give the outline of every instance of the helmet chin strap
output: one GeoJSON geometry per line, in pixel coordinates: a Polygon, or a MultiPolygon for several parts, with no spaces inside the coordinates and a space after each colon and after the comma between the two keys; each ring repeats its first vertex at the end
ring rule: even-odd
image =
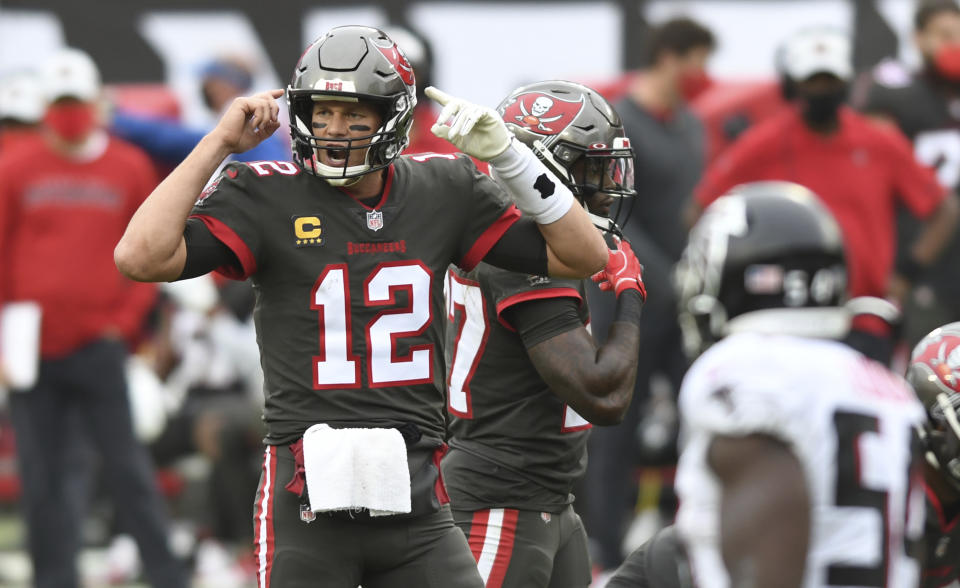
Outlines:
{"type": "Polygon", "coordinates": [[[623,239],[623,237],[621,230],[611,218],[595,214],[590,211],[584,203],[581,203],[583,207],[587,212],[593,226],[602,232],[609,233],[623,239]]]}
{"type": "Polygon", "coordinates": [[[318,150],[314,149],[313,165],[317,175],[325,180],[331,185],[339,187],[346,187],[351,186],[359,182],[370,167],[368,163],[356,166],[350,166],[345,168],[329,166],[320,162],[319,157],[318,150]],[[351,174],[351,177],[341,177],[344,173],[351,174]]]}

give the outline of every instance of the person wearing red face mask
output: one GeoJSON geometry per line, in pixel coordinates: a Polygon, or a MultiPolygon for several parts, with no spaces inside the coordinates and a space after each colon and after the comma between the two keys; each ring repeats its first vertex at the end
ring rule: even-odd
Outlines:
{"type": "MultiPolygon", "coordinates": [[[[678,390],[685,364],[676,316],[676,302],[669,287],[672,269],[684,248],[686,232],[680,214],[704,168],[706,152],[704,126],[686,103],[709,84],[705,66],[716,44],[713,32],[689,18],[675,18],[651,29],[645,55],[645,65],[629,82],[625,96],[614,103],[635,154],[636,192],[630,216],[623,223],[622,232],[633,245],[650,283],[659,285],[657,297],[651,297],[641,319],[641,338],[634,400],[622,424],[593,431],[587,477],[587,529],[599,548],[596,560],[602,571],[616,568],[622,560],[621,544],[624,533],[622,521],[633,508],[631,495],[632,475],[638,457],[637,430],[653,430],[660,423],[643,415],[650,414],[651,380],[663,375],[678,390]]],[[[587,289],[594,333],[606,333],[614,320],[614,309],[592,289],[587,289]]],[[[656,447],[643,447],[659,459],[673,459],[669,432],[656,447]]],[[[666,518],[672,517],[673,506],[666,491],[661,509],[666,518]]]]}
{"type": "Polygon", "coordinates": [[[42,139],[0,156],[0,306],[29,301],[40,308],[39,363],[35,382],[8,381],[22,493],[21,502],[27,525],[35,586],[72,588],[79,585],[75,559],[80,542],[78,513],[62,506],[74,503],[69,496],[77,474],[70,460],[71,448],[89,441],[98,454],[108,489],[121,521],[138,543],[149,581],[156,586],[187,586],[185,570],[168,549],[166,518],[147,454],[134,437],[125,379],[126,343],[135,337],[156,295],[153,287],[127,280],[115,270],[111,253],[134,211],[157,182],[151,163],[139,149],[108,136],[101,126],[98,107],[101,88],[99,72],[88,54],[69,48],[56,54],[40,68],[40,84],[48,106],[43,117],[42,139]]]}
{"type": "MultiPolygon", "coordinates": [[[[915,72],[908,72],[889,62],[880,65],[874,70],[869,88],[855,103],[862,111],[884,124],[897,126],[912,142],[917,159],[936,168],[938,181],[946,188],[956,190],[960,187],[960,7],[955,0],[928,0],[919,4],[914,16],[915,44],[922,58],[922,67],[915,72]]],[[[915,286],[905,305],[904,339],[911,347],[938,325],[960,319],[960,279],[952,263],[960,253],[960,232],[951,239],[939,261],[921,272],[909,263],[909,253],[902,245],[897,252],[898,264],[913,275],[915,286]]],[[[918,232],[919,222],[913,215],[903,212],[898,217],[898,231],[906,237],[905,243],[918,232]]]]}
{"type": "Polygon", "coordinates": [[[84,144],[96,125],[96,117],[95,104],[86,102],[76,98],[67,96],[59,99],[48,107],[43,120],[45,126],[51,133],[50,137],[56,146],[68,153],[84,144]]]}
{"type": "MultiPolygon", "coordinates": [[[[915,278],[935,262],[953,234],[960,209],[956,195],[938,184],[932,170],[918,162],[903,135],[894,129],[881,129],[845,104],[853,72],[851,40],[842,32],[831,28],[818,27],[801,30],[788,38],[780,49],[777,62],[785,95],[790,97],[791,107],[749,129],[710,166],[696,190],[688,218],[695,219],[702,210],[729,189],[743,183],[766,180],[792,181],[813,190],[834,214],[842,230],[849,257],[848,295],[856,296],[890,297],[903,303],[915,278]],[[915,238],[895,232],[896,213],[901,205],[925,221],[915,238]],[[909,254],[903,261],[895,264],[895,252],[898,246],[909,254]]],[[[848,341],[873,359],[889,364],[893,352],[894,334],[890,326],[870,319],[857,320],[848,341]]]]}

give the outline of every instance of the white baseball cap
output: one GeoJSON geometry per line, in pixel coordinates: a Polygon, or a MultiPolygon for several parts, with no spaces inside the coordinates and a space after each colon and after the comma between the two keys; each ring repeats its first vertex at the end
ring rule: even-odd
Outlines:
{"type": "Polygon", "coordinates": [[[82,51],[68,48],[58,52],[49,59],[42,65],[40,73],[44,96],[49,103],[64,97],[71,97],[87,102],[95,100],[101,93],[101,81],[99,72],[97,67],[89,55],[82,51]]]}
{"type": "Polygon", "coordinates": [[[848,37],[840,31],[822,28],[801,31],[788,39],[779,58],[784,73],[794,81],[803,81],[816,74],[821,73],[831,74],[843,80],[851,80],[853,73],[851,44],[848,37]]]}
{"type": "Polygon", "coordinates": [[[12,119],[24,123],[38,123],[44,115],[45,101],[39,80],[35,75],[27,73],[17,73],[0,79],[0,119],[12,119]]]}

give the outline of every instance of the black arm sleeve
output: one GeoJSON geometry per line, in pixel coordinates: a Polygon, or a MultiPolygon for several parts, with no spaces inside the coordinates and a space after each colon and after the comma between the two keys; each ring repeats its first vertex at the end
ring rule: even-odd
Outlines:
{"type": "Polygon", "coordinates": [[[526,301],[504,309],[503,318],[517,330],[526,348],[530,347],[564,333],[583,326],[578,309],[581,302],[577,299],[572,297],[555,297],[526,301]]]}
{"type": "Polygon", "coordinates": [[[614,322],[624,322],[639,325],[644,301],[639,292],[639,291],[630,289],[625,291],[617,297],[616,312],[614,322]]]}
{"type": "Polygon", "coordinates": [[[490,250],[482,260],[487,263],[508,270],[527,274],[542,275],[547,275],[547,258],[546,243],[535,222],[530,218],[522,217],[510,226],[498,241],[490,250]]]}
{"type": "Polygon", "coordinates": [[[183,280],[203,275],[224,266],[231,266],[240,269],[241,265],[235,254],[222,242],[214,236],[203,222],[197,219],[187,219],[184,231],[184,238],[186,245],[186,257],[183,270],[177,280],[183,280]]]}

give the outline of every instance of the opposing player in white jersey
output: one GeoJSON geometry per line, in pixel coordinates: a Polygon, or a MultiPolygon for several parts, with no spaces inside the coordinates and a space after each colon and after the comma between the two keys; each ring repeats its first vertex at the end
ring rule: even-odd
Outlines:
{"type": "Polygon", "coordinates": [[[680,504],[676,525],[687,552],[694,582],[699,588],[754,587],[916,587],[920,577],[914,542],[923,532],[923,490],[913,430],[924,418],[924,409],[901,378],[837,340],[849,329],[850,305],[840,306],[845,286],[844,252],[839,227],[814,194],[801,186],[779,181],[742,185],[713,203],[695,226],[677,272],[685,346],[698,357],[685,378],[680,395],[684,445],[677,472],[677,488],[680,504]]]}

